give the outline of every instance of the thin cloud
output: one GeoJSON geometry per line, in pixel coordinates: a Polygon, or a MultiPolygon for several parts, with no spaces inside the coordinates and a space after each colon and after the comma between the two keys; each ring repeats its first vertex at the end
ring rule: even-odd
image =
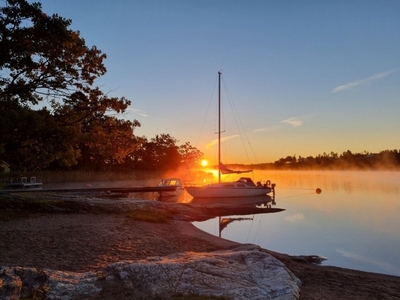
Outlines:
{"type": "Polygon", "coordinates": [[[145,117],[148,117],[148,115],[141,111],[142,110],[136,109],[129,109],[129,112],[145,117]]]}
{"type": "Polygon", "coordinates": [[[266,127],[262,128],[258,128],[253,130],[252,132],[260,132],[271,131],[272,130],[271,127],[266,127]]]}
{"type": "Polygon", "coordinates": [[[282,121],[280,122],[285,123],[295,127],[299,127],[302,126],[303,122],[304,121],[297,118],[299,117],[293,117],[295,118],[290,118],[282,121]]]}
{"type": "Polygon", "coordinates": [[[266,131],[271,132],[276,131],[279,127],[281,125],[271,125],[273,126],[264,127],[255,129],[250,132],[253,133],[268,132],[266,131]]]}
{"type": "Polygon", "coordinates": [[[345,84],[337,87],[332,90],[331,93],[335,93],[347,90],[361,85],[365,85],[370,83],[384,78],[388,76],[393,73],[397,72],[399,70],[395,69],[397,70],[392,70],[385,72],[379,73],[361,80],[356,81],[345,84]]]}
{"type": "Polygon", "coordinates": [[[268,128],[257,128],[259,129],[254,129],[253,131],[254,133],[267,131],[270,129],[268,128]]]}
{"type": "MultiPolygon", "coordinates": [[[[221,138],[221,142],[223,142],[239,137],[239,135],[230,135],[232,136],[223,137],[221,138]]],[[[217,144],[218,143],[218,139],[216,139],[210,142],[210,143],[206,145],[207,148],[211,148],[212,146],[217,144]]]]}
{"type": "Polygon", "coordinates": [[[141,110],[137,109],[132,109],[132,112],[139,115],[140,116],[144,117],[148,117],[149,115],[142,112],[141,110]]]}

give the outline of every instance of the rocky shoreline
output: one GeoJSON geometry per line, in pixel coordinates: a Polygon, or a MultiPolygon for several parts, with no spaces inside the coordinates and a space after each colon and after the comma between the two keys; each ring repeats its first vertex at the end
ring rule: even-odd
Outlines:
{"type": "Polygon", "coordinates": [[[15,278],[14,285],[17,289],[20,281],[19,297],[41,292],[42,299],[57,299],[63,293],[63,299],[132,299],[133,294],[140,299],[177,299],[178,295],[200,294],[240,299],[254,298],[265,299],[267,294],[273,299],[349,299],[400,299],[400,277],[316,265],[307,261],[262,249],[255,245],[242,245],[207,234],[194,227],[189,221],[207,219],[221,213],[221,207],[203,207],[191,204],[164,203],[156,201],[128,199],[124,198],[106,199],[97,196],[66,194],[0,194],[0,209],[3,219],[0,223],[0,267],[0,299],[18,299],[9,295],[13,285],[11,278],[15,278]],[[146,268],[161,268],[155,274],[176,274],[180,274],[170,290],[160,283],[169,280],[155,277],[152,282],[147,275],[145,284],[131,285],[139,280],[130,273],[146,274],[137,270],[140,266],[146,268]],[[141,221],[130,213],[140,211],[145,212],[149,215],[162,215],[160,220],[141,221]],[[194,282],[215,282],[215,289],[211,291],[212,284],[194,287],[189,284],[191,278],[199,278],[200,274],[208,276],[194,282]],[[229,290],[216,283],[216,279],[221,278],[231,278],[229,290]],[[17,213],[24,218],[16,216],[7,220],[5,216],[17,213]],[[87,283],[90,293],[86,293],[81,282],[87,283]],[[241,273],[244,277],[234,279],[235,273],[241,273]],[[155,291],[161,286],[165,287],[157,294],[149,291],[155,291]],[[117,265],[121,272],[117,277],[115,269],[117,265]],[[273,271],[268,268],[272,265],[279,267],[273,271]],[[203,267],[197,269],[187,262],[203,267]],[[67,278],[76,285],[68,285],[67,278]],[[198,277],[182,276],[189,273],[198,277]],[[250,282],[243,287],[239,282],[250,282]],[[186,289],[179,288],[181,283],[186,289]],[[260,278],[252,281],[248,278],[260,278]],[[247,274],[242,270],[250,270],[247,274]]]}

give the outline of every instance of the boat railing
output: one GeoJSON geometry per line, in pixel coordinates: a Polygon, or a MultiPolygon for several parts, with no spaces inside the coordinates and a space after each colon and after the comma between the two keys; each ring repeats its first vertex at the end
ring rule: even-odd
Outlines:
{"type": "Polygon", "coordinates": [[[201,187],[205,185],[206,184],[202,184],[196,183],[192,181],[188,180],[184,180],[183,183],[183,187],[201,187]]]}

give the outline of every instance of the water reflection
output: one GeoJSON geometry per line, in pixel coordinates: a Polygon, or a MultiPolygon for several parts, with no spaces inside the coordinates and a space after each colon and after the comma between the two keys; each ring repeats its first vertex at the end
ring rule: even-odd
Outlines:
{"type": "Polygon", "coordinates": [[[255,215],[262,215],[284,211],[286,209],[274,207],[271,206],[276,206],[275,195],[274,193],[272,196],[268,195],[251,197],[223,198],[192,198],[190,202],[211,208],[216,207],[222,208],[217,216],[218,222],[218,236],[221,237],[222,231],[234,222],[249,221],[253,221],[255,215]]]}
{"type": "Polygon", "coordinates": [[[292,255],[319,255],[329,258],[322,264],[400,276],[400,226],[400,172],[318,171],[254,171],[253,181],[270,177],[276,185],[276,198],[268,196],[263,198],[237,199],[194,199],[185,192],[180,197],[159,199],[157,195],[151,195],[152,199],[168,202],[198,203],[212,207],[225,207],[224,213],[214,214],[218,216],[205,222],[194,222],[195,226],[209,233],[241,243],[252,243],[271,250],[292,255]],[[275,209],[281,209],[279,214],[270,213],[275,209]],[[321,194],[316,193],[317,188],[323,189],[321,194]],[[235,211],[226,209],[231,206],[235,207],[235,211]],[[278,208],[277,202],[284,209],[278,208]]]}
{"type": "MultiPolygon", "coordinates": [[[[255,216],[250,220],[232,222],[222,230],[221,237],[243,243],[253,243],[271,250],[292,255],[319,255],[329,258],[322,264],[387,274],[400,275],[400,230],[400,172],[363,172],[297,171],[293,172],[287,171],[255,171],[255,181],[259,178],[272,178],[277,185],[276,190],[276,201],[287,210],[280,213],[265,216],[261,214],[255,216]],[[316,193],[317,188],[323,189],[321,195],[316,193]]],[[[210,221],[194,224],[199,228],[215,235],[219,234],[219,220],[215,219],[210,221]]],[[[234,216],[244,218],[249,216],[234,216]]]]}
{"type": "Polygon", "coordinates": [[[223,218],[219,217],[219,237],[221,237],[222,230],[226,228],[229,224],[234,222],[237,221],[241,221],[250,220],[250,221],[254,220],[254,217],[236,217],[223,218]]]}
{"type": "Polygon", "coordinates": [[[216,205],[239,206],[250,206],[259,205],[259,206],[263,205],[266,207],[271,207],[272,205],[276,205],[275,196],[265,195],[260,196],[246,197],[225,198],[221,197],[222,198],[194,198],[190,199],[189,203],[194,203],[203,205],[207,206],[216,205]]]}

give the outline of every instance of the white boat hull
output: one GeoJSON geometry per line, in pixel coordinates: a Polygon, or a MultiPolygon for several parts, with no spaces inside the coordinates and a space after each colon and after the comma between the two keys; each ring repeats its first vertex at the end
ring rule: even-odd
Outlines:
{"type": "Polygon", "coordinates": [[[200,187],[185,187],[186,191],[194,198],[221,198],[225,197],[229,198],[236,197],[244,197],[261,196],[269,193],[273,190],[268,187],[225,187],[216,183],[215,185],[211,185],[200,187]]]}

